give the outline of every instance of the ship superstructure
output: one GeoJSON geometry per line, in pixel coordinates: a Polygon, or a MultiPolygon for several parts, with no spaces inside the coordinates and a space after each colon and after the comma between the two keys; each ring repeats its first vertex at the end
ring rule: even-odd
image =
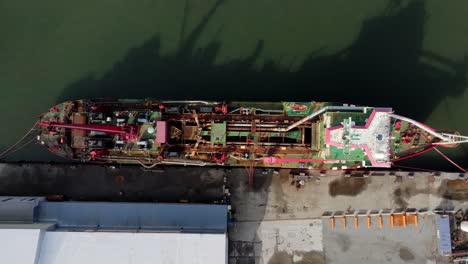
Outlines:
{"type": "Polygon", "coordinates": [[[120,100],[101,99],[67,101],[55,106],[40,116],[39,124],[41,128],[38,140],[51,151],[63,157],[78,161],[135,164],[151,167],[162,164],[209,166],[242,166],[323,169],[348,169],[360,167],[391,167],[393,161],[421,153],[439,144],[452,145],[466,141],[465,137],[454,134],[439,132],[416,121],[394,114],[391,108],[379,108],[324,102],[232,102],[140,100],[120,100]]]}

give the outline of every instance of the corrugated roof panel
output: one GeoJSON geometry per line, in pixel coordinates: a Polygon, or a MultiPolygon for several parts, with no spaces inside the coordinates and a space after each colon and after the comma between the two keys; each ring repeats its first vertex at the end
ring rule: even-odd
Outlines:
{"type": "Polygon", "coordinates": [[[18,197],[0,196],[0,221],[5,222],[21,222],[34,223],[34,208],[36,208],[40,202],[46,200],[42,197],[18,197]]]}
{"type": "Polygon", "coordinates": [[[71,264],[94,263],[133,264],[173,263],[182,264],[221,264],[226,263],[227,257],[226,255],[227,243],[225,234],[188,234],[166,233],[124,233],[120,232],[116,233],[104,232],[47,232],[44,238],[41,249],[39,264],[71,264]]]}
{"type": "Polygon", "coordinates": [[[44,202],[39,205],[37,220],[40,222],[53,222],[57,223],[58,228],[81,229],[106,229],[113,230],[117,229],[130,230],[144,230],[201,233],[225,233],[227,230],[227,219],[228,205],[188,204],[139,203],[84,202],[44,202]]]}
{"type": "Polygon", "coordinates": [[[39,253],[41,243],[42,233],[43,231],[39,229],[0,229],[0,251],[1,263],[28,264],[35,264],[39,253]]]}
{"type": "Polygon", "coordinates": [[[450,227],[449,216],[442,215],[436,214],[437,232],[438,243],[438,247],[439,255],[444,256],[450,256],[452,252],[451,237],[450,227]]]}

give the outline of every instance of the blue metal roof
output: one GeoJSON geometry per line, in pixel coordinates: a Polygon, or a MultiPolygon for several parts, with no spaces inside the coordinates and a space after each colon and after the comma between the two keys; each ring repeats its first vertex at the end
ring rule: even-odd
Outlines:
{"type": "Polygon", "coordinates": [[[452,252],[451,238],[450,225],[450,219],[448,215],[442,215],[436,214],[437,233],[438,243],[438,247],[439,255],[444,256],[450,256],[452,252]]]}
{"type": "Polygon", "coordinates": [[[169,232],[214,233],[227,233],[227,223],[228,205],[194,204],[137,203],[95,202],[49,202],[40,197],[0,197],[0,222],[53,223],[57,229],[78,230],[120,230],[156,232],[158,231],[169,232]]]}
{"type": "Polygon", "coordinates": [[[59,228],[76,229],[116,230],[169,231],[199,233],[225,233],[227,229],[227,219],[228,205],[188,204],[141,203],[89,202],[44,202],[39,205],[38,209],[37,220],[40,222],[55,222],[59,228]]]}
{"type": "Polygon", "coordinates": [[[0,221],[7,222],[11,222],[34,223],[34,217],[35,209],[38,205],[40,203],[46,199],[42,197],[18,197],[0,196],[0,221]]]}

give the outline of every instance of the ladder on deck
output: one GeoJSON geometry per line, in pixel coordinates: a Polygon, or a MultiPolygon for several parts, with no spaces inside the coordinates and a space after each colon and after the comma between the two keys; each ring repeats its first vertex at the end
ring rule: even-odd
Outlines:
{"type": "Polygon", "coordinates": [[[321,146],[319,145],[321,144],[320,137],[320,122],[315,122],[311,124],[311,146],[312,150],[320,150],[321,146]]]}

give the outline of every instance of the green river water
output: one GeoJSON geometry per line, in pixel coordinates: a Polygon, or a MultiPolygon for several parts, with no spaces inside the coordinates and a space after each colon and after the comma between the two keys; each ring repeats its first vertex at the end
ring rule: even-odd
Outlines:
{"type": "MultiPolygon", "coordinates": [[[[363,105],[393,107],[397,113],[416,119],[438,129],[455,129],[468,136],[468,96],[467,92],[468,52],[468,2],[464,0],[441,1],[365,0],[330,0],[326,1],[304,0],[285,1],[281,0],[144,0],[60,1],[56,0],[30,1],[0,0],[0,111],[3,115],[0,131],[0,145],[4,148],[12,144],[33,125],[38,115],[56,103],[67,99],[97,97],[178,99],[335,101],[363,105]]],[[[36,145],[14,154],[10,159],[45,161],[54,159],[47,151],[36,145]]],[[[434,153],[428,153],[408,164],[437,169],[452,169],[451,165],[434,153]]],[[[455,149],[442,149],[446,154],[468,168],[468,146],[455,149]]]]}

